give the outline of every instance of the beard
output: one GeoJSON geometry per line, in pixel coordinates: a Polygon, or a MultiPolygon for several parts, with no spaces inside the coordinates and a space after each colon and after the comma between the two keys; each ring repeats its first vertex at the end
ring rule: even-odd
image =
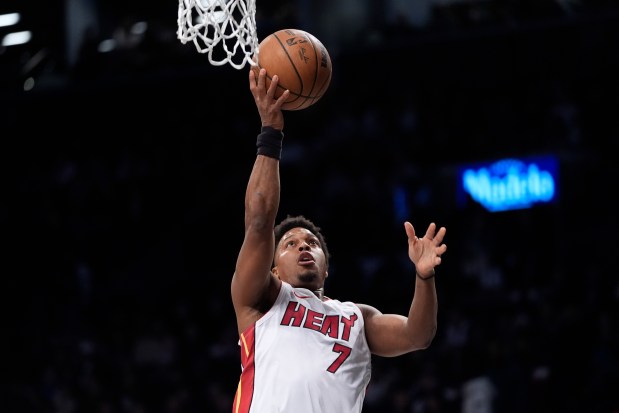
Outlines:
{"type": "Polygon", "coordinates": [[[303,273],[298,276],[298,279],[301,283],[306,284],[310,284],[315,282],[319,279],[319,275],[317,271],[311,270],[310,271],[303,273]]]}

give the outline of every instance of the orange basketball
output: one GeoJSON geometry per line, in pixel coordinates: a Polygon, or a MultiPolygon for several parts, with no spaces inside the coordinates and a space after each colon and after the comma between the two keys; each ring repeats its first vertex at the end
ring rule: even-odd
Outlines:
{"type": "Polygon", "coordinates": [[[266,87],[270,85],[273,76],[278,74],[279,80],[275,97],[279,97],[287,88],[291,93],[282,107],[283,110],[299,110],[304,109],[314,104],[321,99],[329,87],[332,75],[332,62],[327,49],[316,37],[305,31],[297,29],[284,29],[275,32],[263,39],[254,58],[258,65],[251,67],[257,74],[260,68],[265,68],[267,73],[266,87]]]}

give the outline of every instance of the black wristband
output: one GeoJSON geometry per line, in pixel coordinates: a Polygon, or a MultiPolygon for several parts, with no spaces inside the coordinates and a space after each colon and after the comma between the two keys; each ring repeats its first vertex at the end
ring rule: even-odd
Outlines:
{"type": "Polygon", "coordinates": [[[426,281],[435,277],[435,272],[433,272],[430,276],[424,277],[423,277],[417,272],[416,271],[416,276],[420,279],[424,281],[426,281]]]}
{"type": "Polygon", "coordinates": [[[257,148],[257,154],[262,155],[280,160],[281,159],[282,143],[284,135],[282,131],[267,126],[261,127],[261,133],[258,135],[256,144],[257,148]]]}

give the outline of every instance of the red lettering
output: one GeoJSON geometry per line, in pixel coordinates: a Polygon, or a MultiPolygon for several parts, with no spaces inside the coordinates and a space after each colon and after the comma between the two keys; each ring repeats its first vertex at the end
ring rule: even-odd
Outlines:
{"type": "Polygon", "coordinates": [[[290,301],[287,306],[286,310],[280,324],[295,327],[303,327],[314,331],[318,331],[324,335],[335,339],[339,337],[343,340],[349,341],[351,331],[359,317],[354,313],[348,318],[344,316],[332,315],[327,315],[308,309],[300,303],[294,301],[290,301]],[[340,329],[340,322],[343,327],[340,329]]]}
{"type": "Polygon", "coordinates": [[[327,335],[332,338],[338,338],[339,334],[339,317],[335,315],[325,316],[320,332],[325,335],[327,335]]]}
{"type": "Polygon", "coordinates": [[[342,339],[348,341],[350,338],[350,334],[351,330],[355,323],[357,319],[358,318],[356,314],[352,314],[350,318],[342,317],[341,321],[344,326],[342,335],[342,339]]]}
{"type": "Polygon", "coordinates": [[[339,343],[335,343],[332,350],[333,352],[340,353],[336,359],[326,370],[334,374],[344,362],[351,354],[351,348],[340,344],[339,343]]]}
{"type": "Polygon", "coordinates": [[[311,310],[307,310],[307,316],[304,325],[304,327],[312,330],[319,331],[320,331],[320,328],[324,314],[311,310]]]}
{"type": "Polygon", "coordinates": [[[300,327],[302,323],[306,311],[306,307],[297,302],[290,301],[287,307],[284,315],[281,321],[280,325],[291,325],[295,327],[300,327]]]}

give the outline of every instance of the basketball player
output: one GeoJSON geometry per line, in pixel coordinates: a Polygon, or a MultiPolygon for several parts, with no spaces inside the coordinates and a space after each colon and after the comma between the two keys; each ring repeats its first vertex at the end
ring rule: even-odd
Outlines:
{"type": "Polygon", "coordinates": [[[278,99],[273,99],[278,80],[274,75],[268,91],[265,85],[266,73],[263,68],[258,75],[249,70],[250,88],[262,122],[262,130],[257,139],[257,156],[246,188],[245,205],[245,235],[231,283],[231,294],[238,326],[242,371],[233,406],[233,413],[361,413],[366,389],[370,380],[372,355],[391,357],[427,348],[435,335],[437,323],[437,299],[435,287],[434,271],[447,247],[443,242],[446,230],[431,223],[423,237],[419,238],[412,224],[405,221],[404,229],[408,239],[408,254],[414,266],[416,283],[408,315],[384,314],[372,306],[340,301],[323,296],[324,283],[328,275],[329,253],[319,228],[303,216],[289,217],[275,225],[280,199],[279,161],[282,149],[284,121],[281,105],[289,95],[288,90],[278,99]]]}

